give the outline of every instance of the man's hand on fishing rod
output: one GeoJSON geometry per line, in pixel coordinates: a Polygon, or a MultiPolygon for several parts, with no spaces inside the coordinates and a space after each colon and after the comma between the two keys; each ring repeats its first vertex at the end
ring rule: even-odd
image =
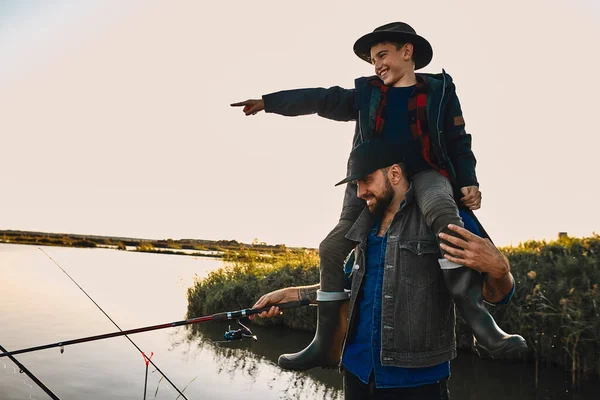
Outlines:
{"type": "Polygon", "coordinates": [[[261,308],[270,304],[273,305],[268,312],[263,312],[257,315],[262,318],[266,317],[269,318],[274,316],[280,314],[280,309],[275,305],[278,304],[302,300],[307,300],[311,303],[316,303],[317,292],[320,288],[320,284],[315,284],[315,285],[285,288],[270,292],[262,296],[255,304],[252,308],[261,308]]]}
{"type": "Polygon", "coordinates": [[[244,101],[230,104],[230,106],[235,107],[239,107],[244,106],[243,111],[246,116],[253,115],[263,110],[264,110],[264,101],[261,99],[251,99],[244,101]]]}
{"type": "MultiPolygon", "coordinates": [[[[293,301],[297,301],[299,298],[299,288],[290,287],[273,291],[264,295],[256,302],[252,308],[261,308],[266,306],[270,304],[273,305],[267,312],[263,312],[257,315],[262,318],[270,318],[280,314],[280,308],[274,305],[278,304],[293,301]]],[[[249,317],[252,319],[253,316],[249,317]]]]}

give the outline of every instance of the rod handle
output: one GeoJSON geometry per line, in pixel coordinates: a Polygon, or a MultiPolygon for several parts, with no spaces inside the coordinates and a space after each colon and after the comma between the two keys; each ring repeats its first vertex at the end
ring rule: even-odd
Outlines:
{"type": "Polygon", "coordinates": [[[272,306],[276,306],[281,310],[288,309],[297,308],[311,304],[309,300],[300,300],[298,301],[294,301],[278,304],[267,305],[267,306],[257,309],[252,309],[248,310],[249,315],[262,313],[264,311],[269,311],[272,306]]]}
{"type": "MultiPolygon", "coordinates": [[[[268,311],[272,305],[270,305],[257,309],[246,309],[237,311],[220,313],[212,316],[212,321],[219,321],[236,319],[250,316],[251,315],[258,314],[264,311],[268,311]]],[[[279,310],[296,308],[310,304],[310,300],[298,300],[300,301],[295,301],[278,304],[275,305],[281,309],[279,310]]]]}

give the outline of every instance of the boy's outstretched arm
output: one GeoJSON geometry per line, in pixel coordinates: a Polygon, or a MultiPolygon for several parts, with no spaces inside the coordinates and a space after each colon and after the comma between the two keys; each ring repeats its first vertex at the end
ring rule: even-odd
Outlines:
{"type": "Polygon", "coordinates": [[[253,115],[263,110],[268,113],[273,113],[286,116],[295,116],[317,114],[322,117],[339,121],[348,121],[356,119],[358,112],[355,106],[355,90],[344,89],[336,86],[327,89],[323,88],[301,89],[289,90],[263,95],[261,99],[251,99],[241,102],[230,104],[234,107],[244,106],[243,110],[246,115],[253,115]]]}

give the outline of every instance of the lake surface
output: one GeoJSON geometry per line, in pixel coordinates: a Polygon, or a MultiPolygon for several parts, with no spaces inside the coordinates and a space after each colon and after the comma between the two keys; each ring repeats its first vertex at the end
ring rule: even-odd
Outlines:
{"type": "MultiPolygon", "coordinates": [[[[277,328],[250,327],[259,338],[258,342],[219,343],[229,323],[202,323],[196,333],[183,327],[137,334],[130,336],[145,353],[154,352],[153,361],[179,388],[190,399],[341,399],[341,376],[334,370],[316,369],[307,373],[284,372],[275,363],[280,353],[299,350],[312,339],[312,334],[277,328]]],[[[218,259],[128,252],[105,249],[84,249],[41,247],[60,264],[124,330],[185,319],[187,307],[186,289],[193,284],[194,276],[203,277],[223,264],[218,259]]],[[[35,246],[0,244],[0,345],[12,350],[116,331],[115,327],[48,257],[35,246]]],[[[125,338],[120,337],[66,347],[63,355],[57,348],[16,356],[19,360],[61,399],[143,399],[145,366],[141,355],[125,338]]],[[[600,396],[600,381],[591,378],[574,391],[569,384],[569,376],[556,368],[540,368],[539,387],[535,389],[535,370],[532,365],[484,360],[461,353],[452,364],[451,394],[453,399],[534,399],[597,400],[600,396]]],[[[20,374],[8,358],[0,358],[0,399],[48,399],[47,395],[24,375],[20,374]]],[[[150,366],[146,399],[176,399],[177,392],[150,366]]]]}

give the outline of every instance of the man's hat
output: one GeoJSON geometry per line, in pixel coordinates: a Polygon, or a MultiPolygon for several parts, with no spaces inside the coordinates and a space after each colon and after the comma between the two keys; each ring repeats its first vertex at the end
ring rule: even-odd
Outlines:
{"type": "Polygon", "coordinates": [[[415,70],[421,69],[429,64],[433,57],[433,52],[432,47],[428,41],[422,37],[416,34],[415,30],[407,24],[402,22],[394,22],[376,28],[374,31],[363,36],[356,41],[353,48],[358,57],[371,64],[370,50],[372,46],[378,43],[388,41],[392,41],[402,43],[410,43],[414,46],[413,55],[413,59],[415,63],[415,70]]]}
{"type": "Polygon", "coordinates": [[[349,182],[363,178],[379,169],[384,168],[403,161],[403,158],[400,146],[391,144],[381,139],[372,139],[357,146],[350,154],[348,164],[349,175],[344,179],[335,185],[336,186],[349,182]]]}

